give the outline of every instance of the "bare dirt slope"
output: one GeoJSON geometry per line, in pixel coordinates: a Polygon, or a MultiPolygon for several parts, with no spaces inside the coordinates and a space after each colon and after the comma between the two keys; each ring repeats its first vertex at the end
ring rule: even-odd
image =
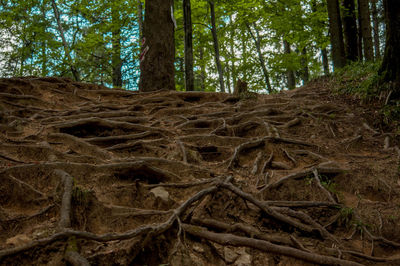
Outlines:
{"type": "Polygon", "coordinates": [[[139,93],[117,90],[54,78],[0,79],[0,265],[61,265],[69,263],[76,265],[210,265],[400,265],[400,210],[399,151],[396,145],[396,135],[382,132],[376,126],[375,111],[348,104],[340,96],[333,96],[323,81],[315,82],[306,87],[272,96],[250,95],[239,97],[219,93],[175,92],[139,93]]]}

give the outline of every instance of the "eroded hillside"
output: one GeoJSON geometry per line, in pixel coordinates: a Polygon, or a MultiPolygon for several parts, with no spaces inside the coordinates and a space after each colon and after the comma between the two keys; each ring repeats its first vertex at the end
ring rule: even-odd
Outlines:
{"type": "Polygon", "coordinates": [[[344,265],[400,265],[400,211],[399,150],[396,145],[396,135],[376,128],[376,112],[346,103],[341,97],[332,95],[323,81],[315,82],[306,87],[272,96],[252,95],[241,97],[218,93],[174,92],[138,93],[73,82],[67,79],[47,78],[0,79],[0,228],[0,263],[4,265],[57,265],[69,263],[76,265],[161,265],[310,265],[321,264],[344,265]]]}

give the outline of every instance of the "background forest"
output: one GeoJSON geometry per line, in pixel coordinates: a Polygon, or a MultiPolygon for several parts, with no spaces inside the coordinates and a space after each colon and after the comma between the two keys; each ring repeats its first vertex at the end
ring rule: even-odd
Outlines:
{"type": "MultiPolygon", "coordinates": [[[[333,71],[333,65],[340,67],[352,61],[373,61],[380,58],[384,45],[384,12],[381,0],[344,0],[338,1],[300,0],[260,0],[242,1],[217,0],[206,1],[174,1],[174,16],[176,20],[175,39],[175,81],[177,90],[185,90],[185,38],[183,5],[190,5],[193,42],[194,89],[202,91],[221,91],[232,92],[237,80],[241,79],[247,82],[251,90],[270,92],[284,88],[291,88],[306,83],[309,79],[333,71]],[[329,16],[340,28],[341,44],[337,33],[329,34],[329,16]],[[342,63],[331,54],[339,46],[342,50],[342,63]],[[219,51],[221,68],[217,68],[215,46],[219,51]],[[217,38],[213,37],[212,12],[215,12],[215,29],[217,38]]],[[[135,90],[138,88],[142,28],[144,16],[144,1],[132,0],[127,1],[85,0],[43,0],[39,1],[1,1],[0,10],[1,55],[0,77],[25,76],[66,76],[76,80],[135,90]]]]}

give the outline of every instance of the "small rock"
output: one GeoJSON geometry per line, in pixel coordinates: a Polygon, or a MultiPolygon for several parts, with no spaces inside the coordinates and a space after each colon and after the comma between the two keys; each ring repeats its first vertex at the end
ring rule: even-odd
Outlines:
{"type": "Polygon", "coordinates": [[[51,154],[48,156],[48,160],[51,161],[57,161],[57,156],[53,154],[51,154]]]}
{"type": "Polygon", "coordinates": [[[197,244],[194,244],[192,248],[193,248],[193,250],[199,253],[204,253],[204,248],[196,243],[197,244]]]}
{"type": "Polygon", "coordinates": [[[24,234],[20,234],[6,240],[6,244],[8,245],[21,246],[30,242],[31,242],[31,238],[24,234]]]}
{"type": "Polygon", "coordinates": [[[169,195],[168,191],[167,191],[162,187],[157,187],[150,190],[150,193],[153,193],[156,198],[159,198],[165,202],[168,202],[169,200],[169,195]]]}
{"type": "Polygon", "coordinates": [[[245,250],[245,248],[240,248],[238,251],[238,252],[240,255],[240,257],[235,261],[234,265],[237,266],[251,266],[252,264],[252,258],[245,250]]]}
{"type": "Polygon", "coordinates": [[[231,249],[227,247],[224,247],[224,257],[226,262],[231,263],[235,262],[236,260],[239,256],[239,254],[238,254],[231,249]]]}

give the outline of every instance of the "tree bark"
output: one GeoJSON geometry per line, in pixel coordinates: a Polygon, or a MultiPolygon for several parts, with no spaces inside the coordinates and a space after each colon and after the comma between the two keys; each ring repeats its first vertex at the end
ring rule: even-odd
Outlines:
{"type": "Polygon", "coordinates": [[[341,68],[345,66],[346,62],[344,46],[342,26],[339,5],[337,0],[327,0],[327,5],[329,21],[330,38],[331,42],[332,53],[332,57],[334,68],[335,69],[341,68]]]}
{"type": "Polygon", "coordinates": [[[369,7],[369,0],[359,0],[359,5],[361,25],[362,36],[364,52],[365,59],[368,61],[374,61],[373,46],[371,30],[371,25],[369,7]]]}
{"type": "Polygon", "coordinates": [[[143,35],[143,5],[141,1],[142,0],[138,0],[138,11],[137,9],[138,16],[138,20],[139,38],[139,47],[143,46],[142,45],[143,35]]]}
{"type": "Polygon", "coordinates": [[[305,85],[309,80],[309,70],[307,56],[307,50],[305,46],[302,50],[301,62],[302,68],[302,75],[303,85],[305,85]]]}
{"type": "Polygon", "coordinates": [[[400,54],[397,47],[400,47],[400,6],[397,0],[384,0],[385,15],[386,29],[386,44],[385,51],[382,64],[378,73],[381,77],[381,83],[385,83],[389,87],[388,89],[393,91],[392,97],[396,99],[400,99],[400,54]]]}
{"type": "MultiPolygon", "coordinates": [[[[294,73],[295,72],[291,70],[287,70],[287,85],[288,89],[294,89],[296,85],[296,81],[294,73]]],[[[283,41],[284,47],[284,53],[287,54],[291,54],[290,43],[285,40],[283,41]]]]}
{"type": "Polygon", "coordinates": [[[175,73],[174,59],[175,55],[174,29],[175,27],[172,9],[173,5],[173,0],[151,0],[145,2],[145,16],[143,28],[144,42],[142,49],[140,68],[141,72],[140,75],[139,90],[144,92],[153,91],[164,89],[171,90],[175,90],[175,81],[174,77],[175,73]]]}
{"type": "Polygon", "coordinates": [[[343,26],[345,46],[346,59],[352,61],[358,61],[357,32],[357,25],[355,13],[355,4],[354,0],[342,0],[343,12],[343,26]]]}
{"type": "Polygon", "coordinates": [[[220,87],[221,92],[225,92],[224,79],[223,75],[223,71],[220,60],[219,47],[217,32],[215,18],[215,10],[214,1],[208,1],[210,7],[211,17],[212,30],[213,41],[215,53],[215,58],[217,69],[218,70],[220,87]]]}
{"type": "Polygon", "coordinates": [[[115,1],[112,1],[111,4],[112,27],[112,79],[113,87],[122,87],[122,70],[121,49],[121,30],[120,26],[121,22],[120,17],[120,13],[117,5],[115,1]]]}
{"type": "Polygon", "coordinates": [[[185,37],[184,48],[185,72],[185,87],[186,91],[194,91],[194,84],[193,61],[193,51],[192,30],[191,9],[191,5],[190,0],[183,0],[183,4],[184,26],[184,33],[185,37]]]}
{"type": "Polygon", "coordinates": [[[206,89],[206,66],[204,62],[204,49],[201,45],[200,50],[200,56],[199,54],[200,60],[200,73],[201,87],[201,91],[205,91],[206,89]]]}
{"type": "Polygon", "coordinates": [[[325,75],[329,75],[330,71],[329,70],[329,63],[328,54],[326,48],[322,48],[324,49],[321,49],[322,60],[324,72],[325,75]]]}
{"type": "Polygon", "coordinates": [[[270,94],[274,91],[273,90],[270,83],[269,73],[268,72],[265,65],[265,61],[261,50],[261,39],[259,34],[259,30],[257,28],[255,24],[253,24],[253,25],[256,35],[253,34],[251,27],[247,22],[246,25],[251,36],[255,44],[258,55],[258,57],[262,71],[264,75],[265,81],[267,88],[268,93],[270,94]]]}
{"type": "Polygon", "coordinates": [[[52,0],[52,6],[53,10],[56,20],[60,36],[61,36],[62,41],[64,49],[65,54],[67,58],[70,69],[75,80],[78,81],[80,80],[79,74],[74,65],[73,62],[67,42],[65,38],[64,30],[61,23],[58,7],[57,6],[55,0],[52,0]]]}
{"type": "Polygon", "coordinates": [[[372,0],[372,10],[373,26],[374,38],[374,42],[375,58],[378,59],[381,57],[380,48],[379,29],[379,22],[378,13],[377,9],[376,4],[378,0],[372,0]]]}
{"type": "Polygon", "coordinates": [[[235,33],[235,29],[233,20],[231,15],[229,16],[230,18],[231,27],[230,34],[230,53],[231,61],[230,59],[231,64],[232,80],[232,85],[236,84],[237,77],[236,70],[235,62],[236,60],[234,46],[235,48],[235,37],[236,37],[235,33]]]}

